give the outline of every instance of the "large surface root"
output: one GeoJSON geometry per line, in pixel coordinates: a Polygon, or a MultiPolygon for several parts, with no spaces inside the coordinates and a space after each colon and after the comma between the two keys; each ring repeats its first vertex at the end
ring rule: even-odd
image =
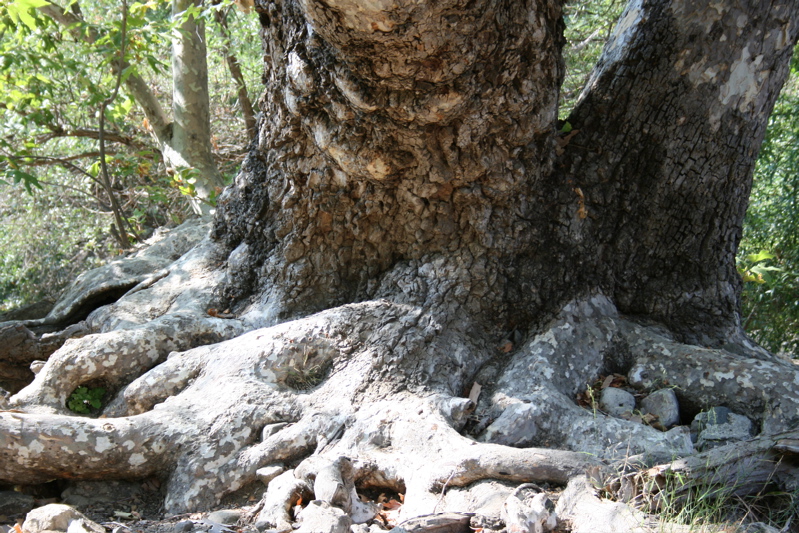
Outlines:
{"type": "Polygon", "coordinates": [[[620,372],[627,375],[627,382],[644,394],[663,387],[673,388],[680,402],[683,423],[688,424],[697,412],[716,406],[725,406],[757,423],[759,433],[768,434],[789,430],[799,424],[799,367],[775,357],[768,361],[727,351],[686,345],[674,341],[661,328],[641,326],[619,315],[611,302],[600,294],[566,305],[558,317],[540,334],[526,342],[503,368],[497,367],[476,377],[489,383],[490,401],[479,405],[477,430],[481,440],[516,446],[553,445],[591,453],[612,460],[628,455],[647,453],[668,457],[689,455],[694,451],[687,426],[678,426],[663,432],[635,421],[630,421],[578,407],[572,399],[600,376],[620,372]]]}
{"type": "MultiPolygon", "coordinates": [[[[711,402],[730,402],[751,387],[767,390],[768,371],[756,376],[755,370],[775,368],[795,380],[796,368],[779,360],[765,361],[675,343],[658,331],[621,318],[607,299],[597,295],[571,304],[541,333],[496,357],[495,343],[456,308],[379,300],[343,306],[290,322],[242,333],[247,320],[214,317],[202,312],[213,276],[198,280],[201,297],[192,309],[173,298],[168,311],[143,324],[130,308],[144,290],[174,296],[167,277],[95,315],[106,331],[68,342],[54,354],[33,385],[11,400],[25,412],[3,413],[0,420],[4,451],[0,460],[0,482],[36,483],[55,478],[138,478],[158,474],[166,484],[165,509],[178,512],[214,507],[225,495],[258,480],[264,468],[284,472],[269,483],[258,524],[285,532],[296,525],[298,499],[317,501],[304,518],[307,528],[316,514],[349,523],[367,522],[376,510],[359,499],[359,490],[385,490],[405,494],[400,519],[440,513],[479,513],[487,524],[503,523],[527,508],[535,520],[550,520],[513,491],[516,485],[530,482],[563,485],[587,470],[608,476],[606,460],[642,452],[684,457],[694,452],[685,427],[663,432],[642,424],[583,409],[574,402],[575,395],[604,372],[628,372],[630,382],[645,389],[652,386],[643,377],[657,374],[675,384],[709,356],[730,362],[745,379],[725,379],[703,391],[677,389],[686,404],[712,389],[711,402]],[[99,420],[68,415],[62,406],[73,387],[88,380],[111,382],[118,391],[99,420]],[[486,387],[481,397],[474,395],[476,381],[486,387]],[[670,358],[659,365],[652,351],[670,358]]],[[[760,423],[763,431],[796,423],[784,408],[797,400],[789,394],[777,410],[759,412],[754,404],[745,413],[760,423]]],[[[784,485],[795,479],[792,463],[788,461],[778,477],[784,485]]],[[[204,263],[188,255],[181,268],[188,272],[204,263]]],[[[775,440],[757,453],[767,454],[778,448],[775,440]]]]}
{"type": "MultiPolygon", "coordinates": [[[[208,222],[192,220],[173,230],[159,232],[134,253],[87,272],[78,277],[43,318],[29,319],[15,319],[9,322],[0,323],[0,385],[15,394],[35,378],[30,368],[31,363],[37,362],[37,368],[68,340],[125,326],[125,319],[131,325],[142,324],[168,312],[177,298],[175,291],[163,290],[164,286],[175,286],[175,281],[197,273],[198,268],[192,268],[191,262],[177,260],[191,250],[208,232],[208,222]],[[121,313],[116,309],[110,314],[108,305],[125,298],[149,288],[159,281],[171,276],[171,280],[152,291],[146,291],[146,296],[130,306],[135,312],[121,313]],[[103,320],[102,315],[115,317],[115,325],[103,320]],[[93,320],[85,320],[90,314],[105,306],[105,310],[95,313],[93,320]]],[[[188,289],[187,295],[196,298],[198,294],[189,283],[184,289],[188,289]]]]}
{"type": "MultiPolygon", "coordinates": [[[[489,444],[477,444],[459,434],[452,425],[462,426],[472,403],[442,390],[421,395],[408,392],[380,393],[370,388],[372,377],[385,371],[384,345],[389,331],[401,338],[412,338],[414,328],[427,327],[417,308],[380,301],[344,306],[300,320],[244,334],[228,341],[177,353],[125,387],[107,413],[119,417],[94,420],[68,416],[45,416],[19,413],[7,414],[0,423],[3,429],[18,431],[22,426],[39,435],[81,435],[57,441],[58,447],[7,456],[0,467],[0,479],[12,481],[26,471],[30,483],[56,477],[140,477],[157,472],[167,472],[167,509],[173,512],[210,507],[225,494],[256,480],[259,467],[277,464],[289,465],[309,456],[328,466],[346,456],[353,461],[353,475],[364,485],[403,487],[407,490],[406,507],[410,516],[434,511],[445,487],[462,487],[485,477],[513,480],[549,480],[562,483],[594,461],[581,454],[551,450],[520,450],[489,444]],[[70,469],[71,457],[98,457],[111,447],[121,455],[110,462],[86,459],[70,469]],[[149,442],[169,451],[149,454],[139,449],[149,442]],[[125,426],[124,434],[109,436],[110,429],[125,426]],[[278,428],[261,437],[261,427],[278,428]]],[[[415,349],[393,351],[393,371],[400,372],[418,368],[415,349]]],[[[309,465],[300,470],[305,479],[316,478],[322,469],[309,465]]],[[[37,449],[33,435],[21,438],[27,450],[37,449]]],[[[330,497],[331,503],[341,505],[340,496],[330,497]]],[[[117,338],[119,331],[97,336],[117,338]]]]}

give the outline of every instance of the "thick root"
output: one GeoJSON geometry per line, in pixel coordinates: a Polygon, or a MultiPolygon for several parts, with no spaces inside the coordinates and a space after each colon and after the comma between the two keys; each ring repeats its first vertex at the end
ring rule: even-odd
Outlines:
{"type": "Polygon", "coordinates": [[[78,339],[70,339],[53,354],[30,385],[11,398],[10,405],[16,408],[24,408],[30,412],[68,413],[66,405],[68,397],[77,387],[90,382],[100,382],[107,388],[117,390],[165,359],[169,352],[232,337],[241,331],[241,325],[234,321],[205,317],[201,319],[190,317],[170,315],[140,327],[84,336],[78,339]]]}
{"type": "MultiPolygon", "coordinates": [[[[543,498],[512,496],[515,485],[533,482],[563,485],[587,470],[607,473],[599,456],[614,457],[620,452],[692,450],[685,430],[663,432],[630,421],[614,419],[577,407],[572,398],[581,387],[609,369],[632,368],[641,358],[625,321],[613,313],[607,301],[599,297],[570,305],[548,330],[509,353],[494,374],[461,364],[461,360],[483,362],[490,358],[467,321],[426,308],[380,300],[343,306],[294,321],[245,333],[229,340],[172,353],[167,359],[137,360],[137,365],[156,365],[124,387],[106,410],[107,420],[5,413],[0,420],[11,455],[3,455],[0,479],[38,481],[60,477],[141,477],[159,473],[166,483],[166,508],[170,513],[209,508],[228,493],[257,480],[263,467],[286,471],[270,482],[258,523],[264,527],[287,531],[297,525],[297,500],[317,502],[306,517],[342,515],[349,524],[368,520],[375,508],[359,500],[358,493],[368,488],[405,494],[400,519],[443,513],[478,513],[482,524],[511,523],[512,529],[548,522],[543,498]],[[474,381],[483,381],[491,395],[462,397],[474,381]],[[429,350],[445,348],[454,355],[431,361],[429,350]],[[481,443],[459,432],[476,428],[481,432],[481,443]]],[[[61,351],[80,343],[97,342],[94,351],[76,349],[75,362],[68,364],[55,355],[41,378],[60,394],[54,401],[31,400],[31,408],[63,405],[64,386],[54,377],[55,368],[84,365],[68,376],[110,379],[102,370],[115,354],[102,352],[103,341],[119,339],[120,350],[137,340],[127,336],[148,332],[170,342],[159,328],[177,324],[169,313],[145,326],[112,331],[68,343],[61,351]]],[[[234,335],[242,322],[209,317],[198,322],[218,328],[216,335],[234,335]]]]}
{"type": "Polygon", "coordinates": [[[0,412],[0,480],[17,484],[36,484],[59,478],[107,479],[151,476],[169,464],[172,447],[181,437],[178,427],[168,427],[160,417],[146,416],[138,418],[98,419],[0,412]]]}
{"type": "Polygon", "coordinates": [[[488,372],[476,378],[497,383],[488,390],[490,402],[479,406],[478,415],[481,420],[477,427],[481,440],[515,446],[551,445],[592,453],[610,460],[642,453],[676,457],[690,455],[694,452],[687,426],[678,426],[665,432],[635,422],[612,417],[577,407],[573,399],[600,375],[621,372],[628,373],[628,383],[646,393],[664,387],[673,387],[681,404],[683,420],[690,421],[698,411],[718,405],[726,406],[760,423],[760,431],[765,434],[788,430],[799,423],[799,396],[795,386],[799,381],[799,366],[774,358],[769,361],[737,355],[723,350],[684,345],[672,340],[659,328],[641,326],[619,316],[612,304],[601,295],[566,305],[558,318],[539,334],[522,346],[496,379],[488,372]]]}

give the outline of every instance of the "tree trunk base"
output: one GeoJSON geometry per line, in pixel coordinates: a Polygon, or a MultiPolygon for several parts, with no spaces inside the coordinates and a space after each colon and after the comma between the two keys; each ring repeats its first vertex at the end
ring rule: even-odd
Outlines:
{"type": "MultiPolygon", "coordinates": [[[[587,471],[605,480],[614,460],[641,453],[691,458],[694,451],[686,426],[664,431],[578,406],[575,398],[601,375],[620,371],[643,393],[665,385],[675,387],[687,422],[696,408],[724,405],[753,419],[764,433],[796,427],[799,395],[787,385],[799,378],[796,366],[778,359],[764,360],[675,342],[662,328],[637,324],[619,315],[609,299],[597,293],[566,305],[557,317],[536,335],[509,341],[439,303],[375,300],[346,305],[280,324],[247,331],[254,319],[207,311],[220,276],[213,244],[206,241],[170,267],[170,274],[90,316],[100,331],[63,344],[31,384],[9,400],[15,411],[0,412],[0,481],[29,485],[59,478],[89,479],[161,477],[166,486],[165,509],[171,513],[209,509],[226,495],[259,479],[265,467],[285,471],[270,482],[256,523],[269,530],[288,531],[296,525],[295,507],[300,498],[322,501],[305,518],[342,514],[341,523],[359,523],[376,510],[358,498],[358,490],[378,489],[405,494],[400,519],[445,513],[477,513],[485,523],[547,524],[542,498],[513,491],[518,484],[541,483],[563,486],[587,471]],[[113,393],[99,418],[75,417],[64,405],[77,385],[103,382],[113,393]]],[[[782,459],[779,475],[751,478],[753,490],[773,482],[787,489],[796,485],[794,433],[757,440],[750,455],[782,459]]],[[[707,455],[685,462],[707,461],[708,470],[727,471],[707,455]]],[[[445,527],[458,529],[463,520],[450,516],[445,527]]],[[[698,476],[696,467],[682,470],[698,476]]]]}

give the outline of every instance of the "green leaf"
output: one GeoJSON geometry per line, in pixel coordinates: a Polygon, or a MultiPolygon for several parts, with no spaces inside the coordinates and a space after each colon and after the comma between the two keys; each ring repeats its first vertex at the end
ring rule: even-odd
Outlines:
{"type": "Polygon", "coordinates": [[[43,0],[15,0],[15,4],[29,8],[38,8],[50,5],[50,2],[43,0]]]}
{"type": "MultiPolygon", "coordinates": [[[[40,189],[42,188],[38,181],[37,177],[33,175],[18,169],[10,168],[5,170],[4,174],[6,178],[11,180],[16,184],[22,183],[24,186],[28,194],[33,194],[33,187],[40,189]]],[[[3,181],[7,183],[9,182],[3,181]]]]}
{"type": "Polygon", "coordinates": [[[746,260],[753,263],[756,263],[770,259],[775,259],[776,257],[775,255],[765,250],[763,250],[756,254],[750,254],[746,256],[746,260]]]}
{"type": "Polygon", "coordinates": [[[38,26],[38,22],[31,13],[31,10],[48,5],[49,5],[49,2],[42,0],[16,0],[7,6],[8,12],[12,19],[17,19],[24,23],[33,32],[38,26]]]}

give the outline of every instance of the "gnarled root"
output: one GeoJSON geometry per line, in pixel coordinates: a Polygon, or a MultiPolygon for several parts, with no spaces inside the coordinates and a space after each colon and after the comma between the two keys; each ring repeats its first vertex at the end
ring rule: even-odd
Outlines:
{"type": "MultiPolygon", "coordinates": [[[[493,356],[480,332],[464,316],[415,305],[380,300],[348,305],[286,323],[245,333],[226,341],[175,352],[121,389],[102,420],[5,412],[0,421],[8,452],[0,462],[0,480],[36,482],[57,477],[141,477],[158,473],[166,480],[166,509],[175,512],[207,508],[217,503],[222,496],[258,479],[263,467],[285,471],[270,482],[257,523],[283,531],[295,526],[298,499],[317,501],[305,517],[307,528],[317,514],[345,524],[366,520],[375,509],[358,498],[359,492],[369,488],[399,492],[406,495],[400,518],[455,512],[479,513],[484,524],[545,524],[544,499],[512,491],[518,484],[533,482],[563,485],[587,470],[606,472],[600,457],[614,458],[619,452],[692,450],[685,430],[667,432],[579,408],[572,399],[578,390],[606,370],[632,369],[647,357],[634,340],[648,332],[618,317],[607,300],[597,297],[569,305],[545,332],[533,338],[481,373],[476,370],[493,356]],[[460,396],[476,380],[482,380],[488,393],[478,403],[460,396]],[[441,358],[430,357],[430,350],[450,350],[441,358]],[[482,443],[460,433],[476,430],[482,443]]],[[[139,327],[86,337],[100,347],[102,339],[121,339],[139,327]]],[[[100,367],[107,356],[99,349],[84,358],[100,367]]],[[[151,322],[151,332],[172,319],[151,322]]]]}
{"type": "Polygon", "coordinates": [[[694,453],[687,426],[677,426],[665,432],[634,422],[579,408],[572,399],[601,374],[627,372],[629,384],[645,393],[664,387],[673,387],[680,401],[684,423],[688,423],[698,411],[715,406],[726,406],[760,424],[760,432],[767,434],[787,430],[799,424],[799,395],[795,386],[799,381],[799,367],[779,359],[761,360],[759,351],[750,358],[723,350],[684,345],[672,339],[661,328],[641,326],[619,315],[610,301],[600,295],[568,304],[544,332],[534,337],[521,347],[500,373],[478,375],[477,380],[496,380],[496,385],[489,389],[490,401],[480,405],[477,413],[481,420],[477,427],[481,440],[516,446],[554,445],[592,453],[611,460],[634,454],[646,453],[669,457],[681,457],[694,453]]]}

